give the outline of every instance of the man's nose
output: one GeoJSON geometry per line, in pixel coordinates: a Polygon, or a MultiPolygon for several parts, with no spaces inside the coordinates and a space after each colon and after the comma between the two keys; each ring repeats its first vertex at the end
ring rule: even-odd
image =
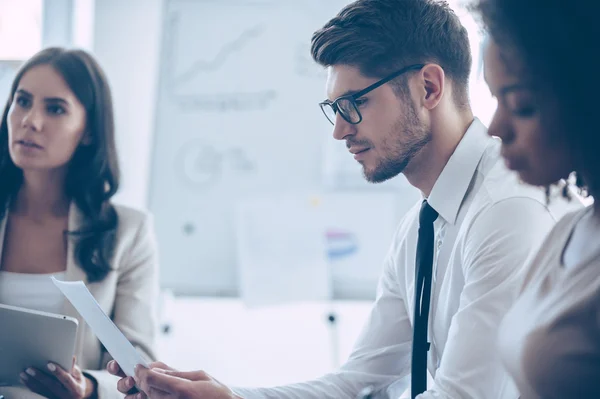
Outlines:
{"type": "Polygon", "coordinates": [[[355,134],[356,129],[356,125],[351,124],[344,119],[339,112],[336,115],[336,117],[333,132],[334,139],[339,140],[343,140],[350,135],[355,134]]]}

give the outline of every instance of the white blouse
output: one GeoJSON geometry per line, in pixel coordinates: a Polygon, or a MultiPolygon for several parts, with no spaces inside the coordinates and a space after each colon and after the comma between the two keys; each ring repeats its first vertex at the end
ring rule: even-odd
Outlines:
{"type": "Polygon", "coordinates": [[[49,274],[29,274],[0,271],[0,303],[7,305],[21,307],[29,309],[59,314],[63,311],[64,301],[64,297],[51,281],[52,276],[59,280],[64,280],[65,276],[65,272],[49,274]]]}
{"type": "Polygon", "coordinates": [[[600,398],[600,306],[600,249],[597,244],[599,236],[591,233],[594,220],[590,218],[591,208],[564,217],[550,234],[534,260],[522,294],[503,321],[499,333],[499,348],[504,364],[518,386],[522,399],[600,398]],[[591,234],[586,237],[583,232],[591,234]]]}

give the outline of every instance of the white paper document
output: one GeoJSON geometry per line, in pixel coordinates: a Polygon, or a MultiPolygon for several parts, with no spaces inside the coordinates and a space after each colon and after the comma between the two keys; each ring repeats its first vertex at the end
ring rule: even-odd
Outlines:
{"type": "Polygon", "coordinates": [[[72,282],[66,282],[60,281],[52,277],[52,281],[65,296],[80,314],[106,349],[118,363],[125,374],[129,376],[134,376],[134,368],[138,363],[148,368],[148,364],[145,360],[136,350],[113,322],[105,313],[82,281],[72,282]]]}

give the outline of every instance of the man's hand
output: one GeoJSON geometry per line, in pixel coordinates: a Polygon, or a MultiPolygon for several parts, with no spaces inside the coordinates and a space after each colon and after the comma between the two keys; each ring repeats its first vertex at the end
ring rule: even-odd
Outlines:
{"type": "Polygon", "coordinates": [[[228,387],[222,384],[203,371],[182,372],[173,370],[168,370],[157,368],[148,369],[138,365],[136,368],[136,374],[135,379],[141,390],[151,399],[240,399],[228,387]]]}
{"type": "MultiPolygon", "coordinates": [[[[116,361],[112,359],[107,365],[107,371],[111,374],[116,376],[121,377],[117,384],[118,391],[133,398],[138,391],[135,385],[135,381],[133,377],[127,377],[116,361]]],[[[150,364],[150,368],[160,368],[166,370],[174,370],[165,364],[161,362],[157,362],[150,364]]],[[[146,396],[142,394],[141,398],[146,396]]]]}
{"type": "Polygon", "coordinates": [[[42,371],[34,368],[28,368],[25,372],[21,374],[21,380],[24,385],[32,391],[48,398],[71,399],[82,399],[91,397],[96,391],[96,384],[82,373],[80,368],[75,363],[75,359],[73,359],[73,365],[71,370],[67,371],[55,364],[49,363],[46,370],[42,371]]]}
{"type": "Polygon", "coordinates": [[[117,387],[120,392],[127,394],[126,399],[196,399],[241,399],[228,388],[202,371],[180,372],[162,363],[152,363],[149,368],[137,365],[135,378],[126,377],[116,362],[112,361],[108,365],[107,369],[112,374],[123,377],[118,383],[117,387]],[[143,391],[134,390],[134,383],[143,391]]]}

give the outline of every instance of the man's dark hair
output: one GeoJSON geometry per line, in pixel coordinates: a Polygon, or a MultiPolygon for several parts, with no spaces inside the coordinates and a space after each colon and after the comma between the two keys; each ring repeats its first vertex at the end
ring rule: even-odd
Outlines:
{"type": "MultiPolygon", "coordinates": [[[[449,79],[453,82],[455,103],[461,108],[468,108],[468,83],[472,60],[467,32],[446,2],[431,0],[357,0],[341,10],[339,14],[314,33],[312,39],[311,53],[314,60],[322,66],[347,65],[358,68],[363,75],[377,78],[381,78],[410,64],[433,63],[440,65],[449,79]]],[[[399,77],[398,82],[406,89],[406,77],[399,77]]]]}
{"type": "Polygon", "coordinates": [[[585,187],[584,182],[592,195],[600,195],[600,137],[597,121],[597,114],[600,107],[600,80],[595,75],[589,75],[598,52],[598,40],[600,36],[600,25],[597,20],[600,10],[600,1],[528,0],[477,0],[472,8],[480,15],[489,34],[501,48],[518,54],[533,82],[557,99],[565,128],[562,133],[575,156],[578,186],[585,187]],[[589,67],[587,74],[581,71],[589,67]]]}

